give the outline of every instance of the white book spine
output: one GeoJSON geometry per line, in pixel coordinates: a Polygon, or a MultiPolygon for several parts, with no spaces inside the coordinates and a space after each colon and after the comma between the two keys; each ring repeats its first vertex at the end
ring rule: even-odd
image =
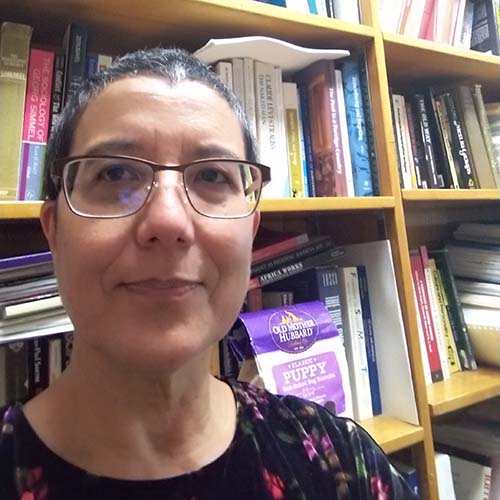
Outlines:
{"type": "Polygon", "coordinates": [[[62,340],[59,338],[49,338],[49,385],[51,384],[58,378],[62,371],[62,340]]]}
{"type": "Polygon", "coordinates": [[[326,1],[328,0],[316,0],[316,5],[318,16],[324,17],[328,17],[327,7],[326,6],[326,1]]]}
{"type": "Polygon", "coordinates": [[[403,113],[406,114],[404,103],[403,96],[398,94],[392,94],[393,102],[395,126],[397,146],[398,150],[403,184],[403,188],[408,189],[412,189],[412,182],[407,153],[405,146],[403,127],[403,113]]]}
{"type": "Polygon", "coordinates": [[[356,267],[339,267],[339,279],[342,315],[344,325],[344,338],[350,378],[353,391],[353,411],[355,419],[364,420],[373,417],[371,395],[365,337],[363,325],[358,276],[356,267]]]}
{"type": "Polygon", "coordinates": [[[402,96],[401,103],[402,108],[401,111],[402,123],[403,147],[405,151],[405,156],[407,160],[408,164],[408,168],[410,172],[411,183],[412,189],[417,189],[417,180],[414,161],[410,135],[409,131],[408,116],[406,110],[406,104],[404,96],[402,96]]]}
{"type": "Polygon", "coordinates": [[[345,169],[345,175],[347,187],[347,196],[351,197],[355,196],[352,165],[349,142],[347,123],[345,101],[341,70],[335,70],[335,82],[338,106],[339,114],[339,119],[343,158],[345,169]]]}
{"type": "Polygon", "coordinates": [[[245,111],[250,128],[255,139],[257,139],[256,118],[255,89],[254,59],[249,58],[243,58],[244,86],[244,93],[245,97],[244,104],[245,111]]]}
{"type": "Polygon", "coordinates": [[[60,296],[46,298],[18,304],[8,305],[4,307],[3,319],[9,319],[41,311],[45,311],[62,307],[62,304],[60,296]]]}
{"type": "Polygon", "coordinates": [[[239,98],[242,104],[245,102],[244,81],[243,58],[234,58],[231,60],[232,68],[232,73],[233,91],[235,95],[239,98]]]}
{"type": "Polygon", "coordinates": [[[340,19],[349,22],[359,24],[360,22],[360,15],[358,3],[356,0],[333,0],[333,5],[336,19],[340,19]]]}
{"type": "Polygon", "coordinates": [[[215,71],[223,82],[229,89],[233,90],[232,67],[231,62],[223,61],[219,61],[215,66],[215,71]]]}
{"type": "Polygon", "coordinates": [[[100,53],[97,57],[97,71],[100,71],[108,67],[112,64],[113,58],[112,60],[112,56],[101,54],[100,53]]]}

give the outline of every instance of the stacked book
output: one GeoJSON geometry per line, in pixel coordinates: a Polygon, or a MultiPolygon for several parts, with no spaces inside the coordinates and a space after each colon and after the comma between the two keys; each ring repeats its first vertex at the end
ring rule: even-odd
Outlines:
{"type": "Polygon", "coordinates": [[[473,86],[463,85],[444,91],[436,92],[433,88],[427,87],[415,93],[405,94],[392,93],[391,98],[393,121],[401,187],[405,189],[449,188],[454,189],[500,189],[500,165],[494,145],[486,106],[483,99],[481,85],[477,84],[473,86]]]}
{"type": "Polygon", "coordinates": [[[0,342],[59,333],[72,330],[72,325],[64,309],[59,295],[57,283],[53,270],[52,256],[50,252],[42,252],[38,253],[0,259],[0,342]]]}

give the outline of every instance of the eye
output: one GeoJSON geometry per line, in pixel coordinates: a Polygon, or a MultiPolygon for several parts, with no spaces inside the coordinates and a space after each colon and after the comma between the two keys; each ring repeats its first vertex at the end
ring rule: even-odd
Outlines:
{"type": "Polygon", "coordinates": [[[99,169],[98,179],[103,180],[108,182],[133,181],[139,180],[142,178],[138,169],[130,165],[120,164],[109,164],[111,165],[106,165],[99,169]]]}
{"type": "Polygon", "coordinates": [[[215,166],[205,166],[200,168],[196,176],[196,180],[208,183],[226,183],[230,180],[228,175],[226,171],[219,167],[215,166]]]}

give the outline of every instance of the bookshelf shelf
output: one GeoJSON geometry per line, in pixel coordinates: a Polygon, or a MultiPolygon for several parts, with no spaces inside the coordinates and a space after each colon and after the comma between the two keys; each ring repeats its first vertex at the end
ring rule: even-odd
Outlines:
{"type": "Polygon", "coordinates": [[[12,202],[6,201],[0,201],[0,220],[15,219],[33,219],[39,217],[40,209],[42,202],[40,201],[27,202],[19,201],[12,202]]]}
{"type": "Polygon", "coordinates": [[[392,84],[413,85],[431,83],[436,86],[441,82],[448,84],[452,82],[481,82],[485,95],[498,95],[498,77],[500,69],[500,57],[481,53],[475,51],[459,49],[448,45],[425,40],[415,39],[392,33],[383,33],[387,70],[392,84]]]}
{"type": "Polygon", "coordinates": [[[402,196],[404,204],[413,204],[417,205],[424,204],[438,204],[442,206],[449,204],[457,203],[462,204],[468,202],[500,202],[500,190],[496,189],[477,189],[473,190],[465,189],[429,189],[427,190],[421,189],[419,190],[402,190],[402,196]]]}
{"type": "Polygon", "coordinates": [[[149,1],[147,9],[137,9],[136,3],[113,0],[69,0],[62,2],[29,0],[15,4],[7,0],[0,0],[0,6],[4,18],[26,22],[33,26],[35,39],[39,38],[46,44],[60,45],[64,27],[70,22],[85,23],[92,31],[91,44],[115,52],[127,50],[146,45],[156,45],[161,42],[171,42],[182,41],[184,46],[190,49],[198,48],[210,38],[250,35],[264,35],[277,37],[311,46],[359,48],[374,38],[374,27],[363,25],[356,25],[338,20],[307,14],[303,14],[271,5],[245,0],[189,0],[149,1]]]}
{"type": "Polygon", "coordinates": [[[496,396],[500,396],[500,370],[489,368],[480,368],[475,371],[466,371],[454,374],[448,380],[427,386],[427,393],[430,412],[433,417],[445,414],[496,396]]]}
{"type": "Polygon", "coordinates": [[[338,198],[330,197],[317,198],[295,199],[269,199],[261,200],[260,205],[261,212],[306,212],[329,211],[357,211],[368,210],[391,209],[396,205],[393,197],[360,197],[352,198],[340,197],[338,198]]]}
{"type": "Polygon", "coordinates": [[[419,443],[424,439],[424,432],[422,427],[412,425],[396,419],[382,415],[380,415],[361,422],[362,427],[377,441],[386,453],[391,453],[419,443]]]}

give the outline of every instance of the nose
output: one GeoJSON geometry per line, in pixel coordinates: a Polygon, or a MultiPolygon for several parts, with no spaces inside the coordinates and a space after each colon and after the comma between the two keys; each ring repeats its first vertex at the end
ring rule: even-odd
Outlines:
{"type": "Polygon", "coordinates": [[[154,180],[147,203],[139,213],[139,220],[137,228],[137,238],[140,244],[147,245],[154,241],[167,245],[180,241],[191,242],[194,236],[193,219],[194,211],[191,207],[183,186],[183,182],[180,172],[160,172],[154,180]]]}

